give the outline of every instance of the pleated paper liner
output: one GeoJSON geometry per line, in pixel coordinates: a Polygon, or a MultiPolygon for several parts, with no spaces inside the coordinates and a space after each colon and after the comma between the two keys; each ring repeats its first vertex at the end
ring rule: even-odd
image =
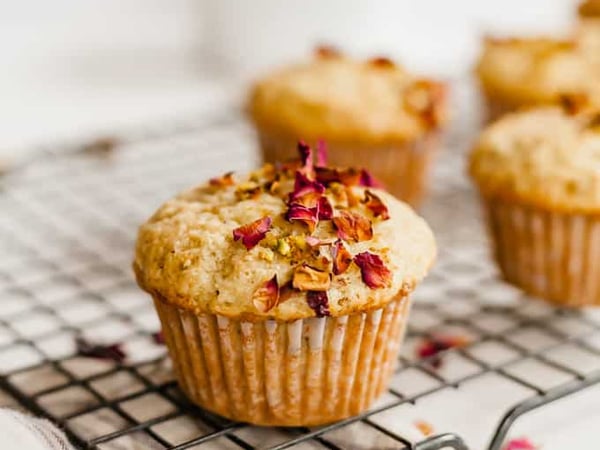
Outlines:
{"type": "Polygon", "coordinates": [[[171,305],[158,298],[154,300],[179,385],[191,401],[205,409],[230,419],[261,425],[296,426],[310,426],[330,423],[359,413],[367,409],[379,395],[384,392],[396,364],[399,347],[403,338],[410,306],[410,297],[394,299],[382,309],[338,317],[311,318],[289,322],[279,322],[272,320],[249,322],[211,314],[195,315],[171,305]]]}
{"type": "Polygon", "coordinates": [[[569,307],[581,307],[589,305],[600,305],[600,215],[584,214],[571,214],[542,210],[537,208],[488,199],[485,202],[488,223],[496,259],[506,280],[520,287],[528,293],[541,297],[557,305],[569,307]]]}
{"type": "MultiPolygon", "coordinates": [[[[426,192],[427,177],[429,172],[429,168],[439,145],[440,132],[431,132],[418,139],[401,144],[386,146],[350,145],[327,141],[328,155],[328,165],[335,167],[364,167],[378,180],[382,182],[387,190],[400,199],[414,206],[418,206],[426,192]]],[[[262,151],[263,161],[272,163],[297,158],[297,138],[263,131],[258,134],[262,151]]],[[[307,142],[314,147],[317,142],[307,142]]]]}

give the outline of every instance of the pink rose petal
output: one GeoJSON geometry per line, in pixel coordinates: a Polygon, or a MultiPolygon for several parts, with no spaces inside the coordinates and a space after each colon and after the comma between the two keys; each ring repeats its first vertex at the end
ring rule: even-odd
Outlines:
{"type": "Polygon", "coordinates": [[[244,225],[233,230],[233,237],[234,241],[241,240],[243,245],[249,250],[255,246],[263,239],[270,228],[273,220],[267,216],[245,225],[244,225]]]}
{"type": "Polygon", "coordinates": [[[354,262],[360,267],[362,278],[366,285],[372,289],[376,289],[390,286],[392,279],[392,274],[378,255],[367,252],[357,254],[354,258],[354,262]]]}

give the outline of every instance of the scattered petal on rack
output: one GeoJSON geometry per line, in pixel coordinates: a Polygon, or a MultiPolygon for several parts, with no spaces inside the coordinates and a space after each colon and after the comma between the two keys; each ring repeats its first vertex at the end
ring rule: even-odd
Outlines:
{"type": "Polygon", "coordinates": [[[536,450],[540,448],[536,445],[535,445],[527,438],[522,437],[520,438],[516,438],[509,441],[507,443],[503,448],[503,450],[536,450]]]}
{"type": "Polygon", "coordinates": [[[459,348],[465,346],[470,342],[468,338],[464,336],[438,336],[433,336],[422,341],[416,349],[417,358],[426,359],[429,364],[435,368],[441,367],[442,363],[442,359],[440,353],[453,348],[459,348]]]}

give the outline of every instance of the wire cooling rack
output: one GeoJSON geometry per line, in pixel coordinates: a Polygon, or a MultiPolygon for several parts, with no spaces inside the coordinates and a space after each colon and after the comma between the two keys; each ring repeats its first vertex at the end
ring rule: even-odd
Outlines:
{"type": "Polygon", "coordinates": [[[234,449],[241,448],[418,449],[500,449],[509,427],[524,413],[600,381],[600,313],[554,309],[499,281],[488,252],[476,202],[462,171],[465,133],[451,135],[433,176],[433,193],[422,211],[435,229],[441,251],[437,267],[416,293],[409,333],[388,392],[365,414],[328,426],[316,428],[261,428],[227,421],[190,405],[177,389],[164,348],[151,337],[160,328],[149,299],[135,287],[130,268],[136,228],[158,205],[178,191],[223,171],[248,170],[257,164],[251,133],[239,118],[227,118],[202,126],[183,127],[163,133],[141,134],[101,157],[80,152],[48,152],[0,182],[0,403],[25,409],[58,423],[78,448],[111,449],[234,449]],[[442,335],[466,338],[470,344],[444,352],[439,368],[415,356],[415,348],[425,338],[442,335]],[[79,336],[91,342],[122,342],[127,359],[122,363],[79,356],[74,343],[79,336]],[[426,437],[418,423],[433,427],[433,436],[426,437]]]}

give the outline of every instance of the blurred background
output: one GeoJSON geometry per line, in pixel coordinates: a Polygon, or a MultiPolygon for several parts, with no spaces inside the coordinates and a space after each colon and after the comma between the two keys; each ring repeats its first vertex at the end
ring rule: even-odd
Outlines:
{"type": "Polygon", "coordinates": [[[102,1],[76,0],[32,0],[16,1],[0,0],[0,54],[3,60],[0,75],[0,160],[19,158],[34,147],[58,140],[83,138],[135,126],[199,114],[212,114],[240,103],[245,84],[267,67],[308,56],[316,43],[330,43],[356,55],[383,54],[399,59],[412,69],[446,77],[454,77],[469,71],[483,33],[509,33],[534,34],[565,31],[573,20],[575,2],[571,0],[506,0],[502,1],[454,0],[399,1],[395,0],[308,0],[298,1],[254,0],[250,2],[230,0],[106,0],[102,1]]]}

